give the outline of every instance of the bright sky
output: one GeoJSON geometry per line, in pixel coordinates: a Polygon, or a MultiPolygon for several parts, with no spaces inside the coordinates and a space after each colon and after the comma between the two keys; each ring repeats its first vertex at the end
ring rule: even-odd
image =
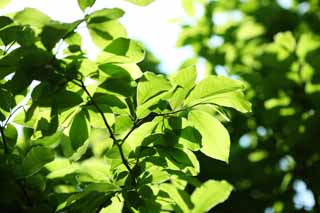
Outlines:
{"type": "MultiPolygon", "coordinates": [[[[170,2],[162,0],[158,0],[146,7],[139,7],[122,0],[97,0],[92,10],[94,10],[106,7],[107,8],[118,7],[123,9],[126,13],[121,19],[121,21],[127,30],[130,38],[133,38],[142,41],[146,47],[152,51],[160,60],[162,62],[161,67],[162,71],[167,73],[175,71],[183,60],[193,55],[192,52],[189,48],[183,48],[177,49],[175,44],[179,33],[180,27],[178,23],[168,22],[171,20],[185,16],[180,0],[171,0],[170,2]]],[[[7,13],[21,10],[26,7],[31,7],[36,8],[47,14],[54,19],[66,22],[70,22],[81,18],[83,15],[77,4],[77,0],[13,0],[7,7],[0,11],[0,15],[7,13]]],[[[91,54],[95,54],[96,50],[92,44],[85,42],[85,47],[91,54]]],[[[88,36],[87,32],[83,30],[79,32],[85,37],[88,36]]]]}

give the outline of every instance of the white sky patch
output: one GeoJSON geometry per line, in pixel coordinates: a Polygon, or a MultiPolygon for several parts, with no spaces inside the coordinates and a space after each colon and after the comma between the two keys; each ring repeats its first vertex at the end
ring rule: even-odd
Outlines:
{"type": "MultiPolygon", "coordinates": [[[[146,7],[140,7],[124,1],[122,0],[97,0],[91,11],[103,8],[109,8],[118,7],[124,10],[127,13],[120,19],[127,30],[129,37],[140,41],[158,57],[162,63],[160,67],[163,72],[168,73],[176,71],[182,61],[192,56],[192,52],[190,48],[177,48],[176,43],[180,30],[180,24],[168,21],[186,16],[181,5],[181,1],[164,1],[158,0],[146,7]]],[[[83,14],[78,5],[76,0],[14,0],[5,8],[0,10],[0,14],[5,14],[21,10],[27,7],[37,8],[54,19],[65,22],[71,22],[82,18],[83,14]]],[[[94,58],[98,52],[97,48],[93,46],[92,42],[87,42],[89,36],[88,32],[80,27],[79,32],[85,38],[84,47],[88,52],[90,58],[94,58]]]]}

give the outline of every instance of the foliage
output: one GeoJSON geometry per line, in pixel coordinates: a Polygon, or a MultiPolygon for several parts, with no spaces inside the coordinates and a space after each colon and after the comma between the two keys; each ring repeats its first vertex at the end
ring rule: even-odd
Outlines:
{"type": "MultiPolygon", "coordinates": [[[[201,152],[210,157],[227,162],[229,155],[229,134],[219,119],[224,116],[223,106],[231,107],[242,112],[250,112],[250,105],[244,98],[242,92],[244,88],[242,82],[222,77],[210,76],[197,83],[195,66],[184,67],[170,78],[147,71],[143,73],[137,64],[144,60],[145,50],[140,43],[126,37],[126,30],[118,20],[125,12],[118,8],[106,8],[84,14],[84,18],[70,23],[62,23],[54,20],[36,9],[26,8],[9,16],[0,16],[1,55],[0,60],[0,90],[1,150],[0,159],[1,186],[0,199],[1,212],[172,212],[204,212],[227,199],[232,189],[228,182],[221,180],[211,180],[201,183],[196,177],[199,173],[199,163],[195,154],[201,152]],[[82,38],[76,31],[79,25],[88,27],[92,39],[102,51],[95,61],[88,60],[86,52],[81,48],[82,38]],[[62,50],[63,42],[67,47],[62,50]]],[[[78,0],[80,8],[85,11],[94,4],[94,0],[78,0]]],[[[146,5],[152,1],[129,1],[141,5],[146,5]]]]}
{"type": "MultiPolygon", "coordinates": [[[[214,212],[230,212],[231,208],[239,212],[264,212],[267,208],[271,208],[273,212],[286,212],[305,211],[320,212],[320,206],[320,162],[318,133],[320,117],[320,98],[319,63],[320,40],[319,33],[319,0],[311,1],[298,0],[286,1],[231,0],[229,1],[207,1],[203,3],[204,13],[195,23],[183,25],[183,29],[178,42],[179,46],[191,45],[194,51],[196,60],[200,58],[206,61],[209,73],[224,74],[245,81],[248,88],[246,94],[252,103],[254,109],[252,115],[246,118],[230,111],[229,114],[233,121],[228,125],[233,143],[231,146],[230,167],[214,162],[208,163],[209,159],[202,157],[210,168],[201,167],[200,177],[204,180],[207,176],[225,178],[234,185],[235,189],[228,201],[216,208],[214,212]],[[298,193],[295,188],[296,181],[304,181],[315,197],[315,204],[312,208],[303,207],[297,198],[298,193]],[[213,165],[218,168],[214,171],[210,170],[213,165]]],[[[309,200],[312,204],[312,196],[309,200]]]]}

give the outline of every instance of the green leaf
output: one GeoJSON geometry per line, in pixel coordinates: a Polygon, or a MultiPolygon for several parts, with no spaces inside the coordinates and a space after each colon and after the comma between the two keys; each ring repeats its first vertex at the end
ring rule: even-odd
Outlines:
{"type": "Polygon", "coordinates": [[[196,213],[203,212],[207,212],[212,208],[218,204],[225,201],[229,196],[231,192],[233,187],[228,183],[225,181],[221,181],[209,180],[204,183],[192,193],[191,199],[193,203],[195,206],[192,210],[192,212],[196,213]]]}
{"type": "MultiPolygon", "coordinates": [[[[103,49],[115,39],[121,37],[126,37],[127,33],[125,29],[118,20],[114,19],[115,17],[119,17],[121,12],[119,12],[119,9],[110,9],[110,12],[104,16],[100,16],[102,12],[97,11],[97,16],[93,15],[96,13],[90,14],[93,18],[91,21],[90,17],[87,22],[87,26],[89,30],[92,39],[95,44],[101,49],[103,49]]],[[[109,10],[105,10],[103,11],[107,11],[109,10]]]]}
{"type": "Polygon", "coordinates": [[[172,184],[166,184],[166,183],[161,185],[161,190],[165,191],[177,205],[182,211],[183,212],[190,212],[190,209],[192,209],[194,205],[193,204],[189,195],[184,191],[177,188],[172,184]]]}
{"type": "Polygon", "coordinates": [[[91,7],[95,2],[95,0],[78,0],[78,4],[82,11],[86,11],[84,10],[88,7],[91,7]]]}
{"type": "Polygon", "coordinates": [[[126,143],[130,145],[130,147],[134,150],[136,147],[141,146],[142,143],[146,137],[147,136],[151,135],[152,131],[153,132],[159,121],[160,120],[153,120],[155,121],[143,123],[142,125],[134,130],[127,139],[126,142],[126,143]]]}
{"type": "Polygon", "coordinates": [[[14,19],[17,23],[24,25],[30,25],[38,28],[42,28],[45,25],[49,24],[51,20],[50,17],[38,10],[33,8],[25,8],[25,9],[15,14],[14,19]]]}
{"type": "Polygon", "coordinates": [[[15,106],[16,105],[14,97],[10,92],[4,89],[0,88],[0,108],[6,111],[6,112],[10,112],[15,106]]]}
{"type": "Polygon", "coordinates": [[[37,144],[45,146],[54,147],[59,144],[60,140],[61,142],[61,138],[63,134],[63,132],[62,131],[58,131],[53,134],[52,135],[41,138],[34,141],[33,140],[33,144],[37,144]]]}
{"type": "Polygon", "coordinates": [[[51,149],[47,147],[41,146],[35,146],[28,152],[22,163],[22,172],[25,177],[34,175],[36,173],[46,164],[54,160],[54,151],[51,149]]]}
{"type": "Polygon", "coordinates": [[[172,78],[172,82],[173,82],[178,85],[182,87],[187,89],[191,89],[194,85],[197,77],[196,67],[194,66],[191,66],[184,68],[180,70],[175,74],[174,74],[172,78]]]}
{"type": "Polygon", "coordinates": [[[248,101],[246,99],[242,92],[227,92],[229,93],[224,93],[216,95],[215,95],[211,98],[207,99],[206,103],[213,103],[221,106],[230,107],[235,109],[243,113],[250,112],[251,112],[251,103],[248,101]]]}
{"type": "Polygon", "coordinates": [[[123,78],[128,80],[133,79],[137,79],[141,77],[142,76],[142,72],[138,66],[136,64],[132,63],[125,64],[121,63],[105,63],[107,64],[103,64],[99,65],[99,69],[103,71],[103,73],[107,75],[108,77],[117,78],[123,78]]]}
{"type": "MultiPolygon", "coordinates": [[[[88,24],[92,24],[97,23],[95,24],[106,22],[112,20],[118,19],[122,17],[124,15],[124,11],[118,8],[113,8],[111,9],[107,8],[103,8],[105,9],[98,10],[93,12],[89,15],[88,24]]],[[[89,1],[91,0],[87,0],[85,1],[89,1]]]]}
{"type": "Polygon", "coordinates": [[[137,101],[138,105],[141,105],[150,99],[164,92],[169,90],[171,88],[171,84],[170,83],[164,76],[155,74],[150,72],[145,72],[143,77],[139,82],[137,88],[137,101]]]}
{"type": "Polygon", "coordinates": [[[106,192],[115,191],[119,191],[120,189],[119,187],[113,184],[109,183],[91,183],[93,184],[89,184],[84,190],[85,191],[89,191],[106,192]]]}
{"type": "Polygon", "coordinates": [[[195,14],[195,4],[194,6],[195,1],[193,0],[182,0],[182,5],[185,11],[188,16],[194,16],[195,14]]]}
{"type": "Polygon", "coordinates": [[[127,1],[139,6],[146,6],[154,1],[155,0],[124,0],[127,1]]]}
{"type": "Polygon", "coordinates": [[[42,31],[40,35],[41,41],[43,44],[47,49],[48,50],[50,50],[54,48],[57,42],[58,42],[67,35],[70,34],[72,34],[72,31],[73,27],[77,25],[79,23],[75,22],[70,24],[68,23],[51,22],[51,23],[44,26],[42,31]]]}
{"type": "Polygon", "coordinates": [[[0,5],[0,9],[4,8],[5,6],[11,2],[11,0],[1,0],[0,5]]]}
{"type": "Polygon", "coordinates": [[[200,133],[202,136],[202,146],[201,151],[208,156],[222,161],[228,162],[230,145],[230,138],[228,132],[222,124],[215,118],[211,115],[205,112],[197,110],[193,110],[188,114],[188,119],[200,133]]]}
{"type": "Polygon", "coordinates": [[[294,51],[296,46],[296,42],[294,37],[291,32],[288,31],[288,32],[277,33],[274,38],[276,44],[278,44],[286,49],[290,52],[292,52],[294,51]]]}
{"type": "Polygon", "coordinates": [[[170,98],[169,102],[171,107],[175,109],[181,105],[185,99],[191,89],[194,87],[197,75],[196,69],[195,66],[190,66],[180,70],[175,74],[173,76],[171,80],[173,83],[178,85],[174,92],[170,98]]]}
{"type": "Polygon", "coordinates": [[[12,20],[8,17],[4,16],[0,16],[0,29],[14,22],[12,21],[14,20],[12,20]]]}
{"type": "Polygon", "coordinates": [[[87,117],[86,112],[83,110],[82,110],[77,114],[76,114],[74,118],[70,128],[69,135],[71,142],[72,146],[75,150],[83,145],[88,138],[89,136],[89,132],[90,128],[89,123],[86,117],[87,117]]]}
{"type": "Polygon", "coordinates": [[[191,105],[203,102],[206,102],[205,98],[208,98],[219,94],[236,91],[240,91],[244,89],[244,85],[241,81],[235,80],[230,79],[223,76],[208,76],[208,77],[204,79],[198,84],[195,87],[187,98],[185,102],[186,105],[191,105]]]}
{"type": "Polygon", "coordinates": [[[14,125],[8,124],[4,130],[4,133],[7,144],[11,150],[13,150],[17,142],[18,134],[18,132],[14,125]]]}
{"type": "Polygon", "coordinates": [[[104,51],[104,58],[106,62],[112,62],[131,63],[137,63],[143,60],[145,55],[145,51],[143,47],[140,43],[130,39],[124,38],[121,37],[116,39],[109,44],[103,51],[104,51]]]}

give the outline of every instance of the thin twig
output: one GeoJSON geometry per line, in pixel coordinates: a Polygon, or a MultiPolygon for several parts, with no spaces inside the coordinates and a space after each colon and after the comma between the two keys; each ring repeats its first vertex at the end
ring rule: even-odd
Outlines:
{"type": "Polygon", "coordinates": [[[72,82],[81,87],[85,92],[89,98],[92,103],[95,107],[101,116],[106,127],[107,128],[111,138],[114,142],[118,148],[122,161],[126,168],[129,172],[131,176],[133,175],[132,170],[129,165],[124,155],[121,144],[119,142],[115,137],[111,128],[107,121],[107,120],[103,112],[94,100],[90,93],[87,89],[82,80],[78,80],[80,83],[73,81],[72,82]]]}
{"type": "Polygon", "coordinates": [[[21,105],[19,106],[11,112],[9,116],[6,120],[3,126],[4,129],[8,123],[13,115],[21,108],[23,108],[23,105],[21,105]]]}

